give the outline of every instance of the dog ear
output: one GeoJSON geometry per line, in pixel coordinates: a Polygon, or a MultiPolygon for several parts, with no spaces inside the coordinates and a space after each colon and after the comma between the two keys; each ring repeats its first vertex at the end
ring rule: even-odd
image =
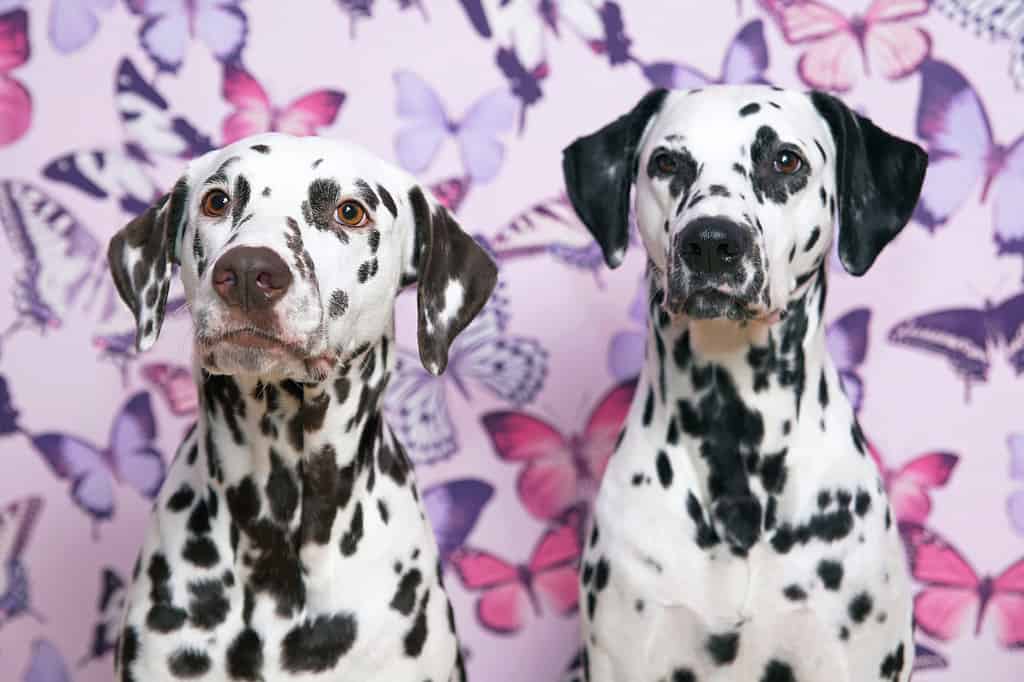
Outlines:
{"type": "Polygon", "coordinates": [[[402,285],[417,282],[418,336],[419,354],[424,367],[436,376],[447,367],[449,347],[459,333],[468,325],[484,306],[496,284],[497,268],[491,257],[473,238],[464,231],[446,208],[427,196],[419,186],[414,186],[408,194],[413,220],[413,239],[404,266],[402,285]]]}
{"type": "Polygon", "coordinates": [[[172,191],[126,225],[112,237],[108,247],[107,260],[119,295],[131,310],[136,322],[136,348],[141,352],[149,349],[155,343],[161,328],[172,275],[172,266],[177,264],[177,242],[180,238],[188,194],[188,184],[183,177],[176,184],[172,191]]]}
{"type": "Polygon", "coordinates": [[[917,144],[892,135],[878,127],[869,119],[853,112],[841,101],[830,95],[816,91],[811,93],[812,102],[831,130],[836,150],[836,180],[839,208],[839,255],[844,268],[855,276],[863,275],[871,266],[882,249],[900,232],[910,219],[920,195],[928,160],[927,153],[917,144]]]}
{"type": "Polygon", "coordinates": [[[569,199],[581,220],[599,244],[609,267],[618,267],[624,258],[629,238],[629,211],[631,187],[637,173],[637,158],[640,142],[650,120],[660,109],[668,93],[666,89],[655,89],[646,94],[631,110],[592,134],[577,139],[563,150],[562,169],[569,199]]]}

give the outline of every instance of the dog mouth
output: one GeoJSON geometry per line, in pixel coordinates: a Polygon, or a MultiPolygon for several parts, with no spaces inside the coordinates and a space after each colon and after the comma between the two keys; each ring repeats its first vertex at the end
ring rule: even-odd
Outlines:
{"type": "Polygon", "coordinates": [[[197,343],[205,348],[209,348],[222,344],[229,344],[240,347],[258,350],[283,352],[298,359],[305,359],[309,357],[305,349],[298,344],[285,340],[278,336],[255,327],[245,327],[224,332],[211,336],[205,336],[197,337],[197,343]]]}
{"type": "Polygon", "coordinates": [[[672,316],[684,316],[696,320],[726,319],[739,322],[763,321],[774,322],[778,318],[776,313],[749,299],[715,287],[703,287],[690,292],[670,293],[662,307],[672,316]]]}

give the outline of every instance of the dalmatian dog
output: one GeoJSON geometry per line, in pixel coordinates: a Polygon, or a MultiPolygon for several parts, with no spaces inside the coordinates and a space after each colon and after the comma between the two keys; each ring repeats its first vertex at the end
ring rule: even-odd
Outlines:
{"type": "Polygon", "coordinates": [[[394,360],[394,300],[401,287],[417,282],[419,356],[427,369],[436,374],[445,370],[449,345],[484,305],[496,282],[496,267],[488,255],[413,178],[354,145],[325,139],[269,134],[243,140],[193,160],[171,193],[112,237],[108,255],[117,290],[136,318],[138,350],[150,348],[160,331],[173,268],[178,268],[194,326],[194,373],[200,400],[199,421],[178,449],[155,504],[129,589],[114,665],[120,682],[166,682],[179,680],[457,682],[465,679],[450,602],[443,586],[437,546],[418,494],[409,458],[381,416],[381,401],[394,360]]]}
{"type": "Polygon", "coordinates": [[[635,219],[649,260],[650,316],[645,362],[634,402],[598,493],[581,566],[582,641],[579,675],[592,682],[865,682],[873,680],[907,682],[913,663],[911,592],[900,537],[880,478],[825,344],[826,269],[838,220],[838,255],[846,270],[860,277],[909,220],[923,182],[928,156],[916,145],[889,134],[830,95],[760,86],[719,86],[696,91],[650,91],[629,113],[565,148],[562,166],[572,204],[599,244],[610,267],[620,264],[629,240],[630,194],[634,190],[635,219]]]}

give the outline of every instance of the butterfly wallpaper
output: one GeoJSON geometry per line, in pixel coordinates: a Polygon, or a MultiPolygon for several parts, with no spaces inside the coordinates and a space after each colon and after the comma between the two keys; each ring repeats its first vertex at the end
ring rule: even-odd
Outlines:
{"type": "Polygon", "coordinates": [[[414,459],[425,509],[434,527],[471,680],[555,682],[577,668],[577,577],[582,532],[642,368],[648,299],[642,280],[645,256],[634,231],[624,265],[613,272],[569,206],[559,169],[562,147],[625,112],[650,88],[753,82],[833,92],[887,129],[922,144],[932,160],[913,220],[865,277],[851,277],[832,258],[825,338],[892,501],[915,585],[916,680],[1017,682],[1024,667],[1024,114],[1024,0],[321,0],[296,4],[263,0],[0,0],[0,672],[4,682],[108,682],[125,590],[150,508],[178,443],[197,417],[198,401],[190,370],[191,323],[179,284],[171,288],[164,334],[154,349],[140,357],[133,349],[134,326],[106,268],[106,246],[113,233],[169,189],[188,159],[236,139],[267,130],[352,139],[419,177],[500,264],[499,287],[481,314],[456,341],[444,376],[426,374],[416,355],[414,292],[397,300],[398,357],[385,402],[386,416],[414,459]]]}

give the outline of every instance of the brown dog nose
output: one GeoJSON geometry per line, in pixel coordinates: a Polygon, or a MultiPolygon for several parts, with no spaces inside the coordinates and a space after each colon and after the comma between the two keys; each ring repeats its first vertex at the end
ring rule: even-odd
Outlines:
{"type": "Polygon", "coordinates": [[[228,251],[219,258],[213,270],[213,285],[220,297],[230,306],[237,306],[247,311],[268,309],[286,293],[292,281],[292,276],[285,262],[271,248],[239,246],[228,251]]]}

